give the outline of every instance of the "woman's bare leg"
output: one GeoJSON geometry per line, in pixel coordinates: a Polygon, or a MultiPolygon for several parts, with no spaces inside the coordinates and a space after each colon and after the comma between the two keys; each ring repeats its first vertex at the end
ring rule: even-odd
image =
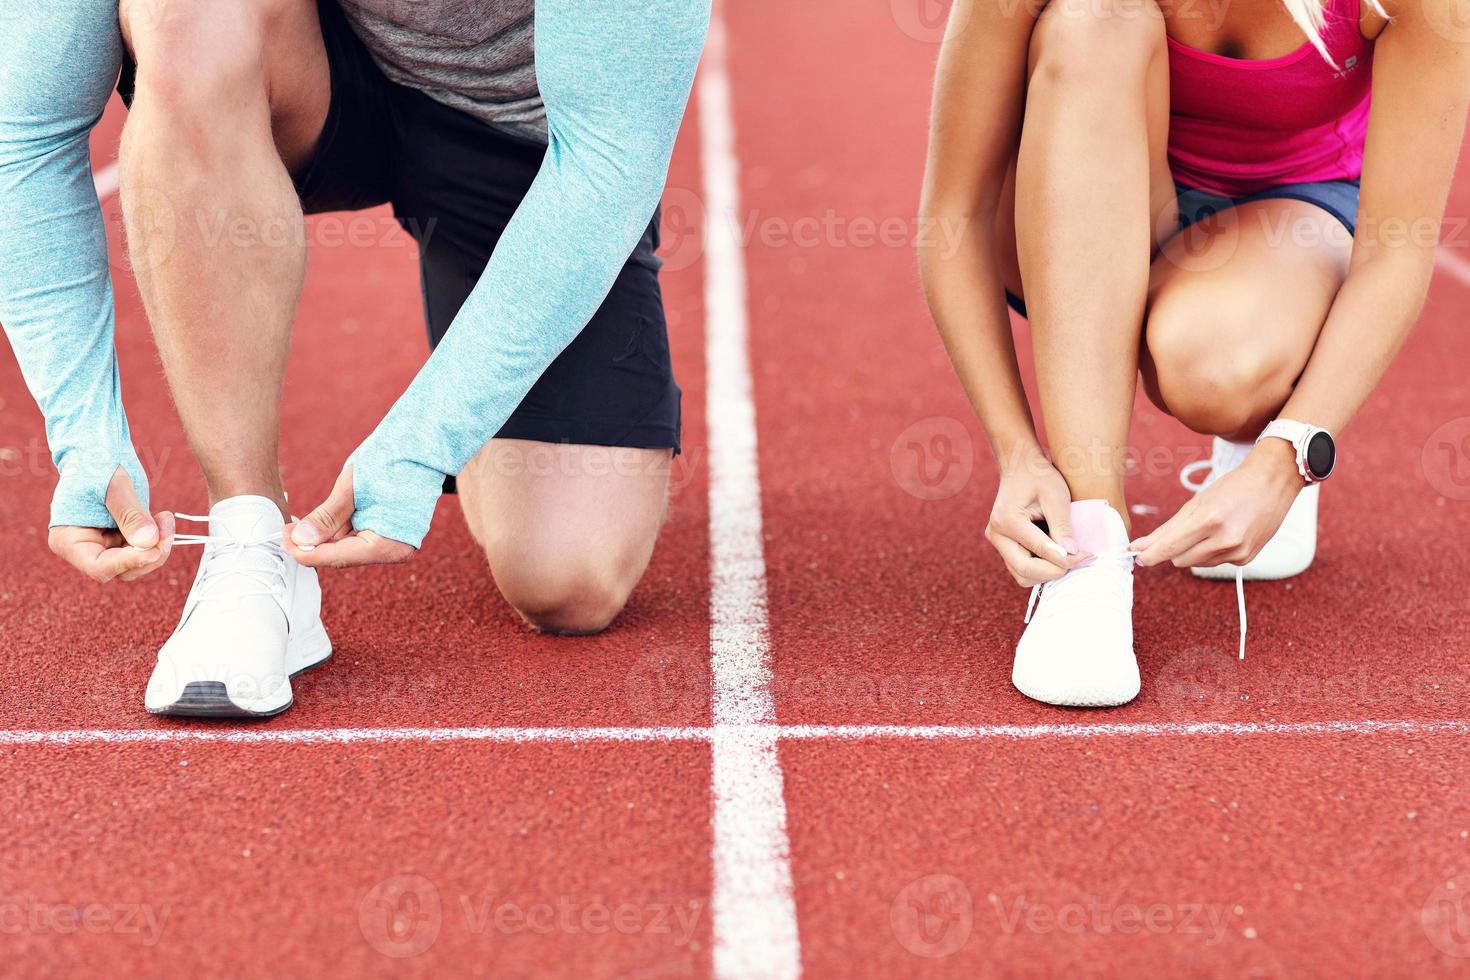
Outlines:
{"type": "Polygon", "coordinates": [[[1097,0],[1054,0],[1038,21],[1032,40],[1029,87],[1015,178],[1016,255],[1030,320],[1044,426],[1053,457],[1076,499],[1106,499],[1126,518],[1123,465],[1136,383],[1150,261],[1159,241],[1175,229],[1174,190],[1167,163],[1168,99],[1167,54],[1162,18],[1155,6],[1097,0]]]}

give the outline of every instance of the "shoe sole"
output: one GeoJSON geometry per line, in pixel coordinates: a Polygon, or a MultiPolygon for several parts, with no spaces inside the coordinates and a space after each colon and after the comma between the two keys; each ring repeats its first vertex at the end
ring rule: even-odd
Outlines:
{"type": "Polygon", "coordinates": [[[1013,679],[1013,687],[1027,697],[1038,702],[1060,707],[1095,708],[1118,707],[1127,704],[1136,698],[1140,688],[1133,688],[1131,693],[1120,691],[1105,692],[1096,690],[1082,690],[1052,691],[1028,690],[1013,679]]]}
{"type": "Polygon", "coordinates": [[[259,719],[272,717],[285,711],[294,703],[294,696],[289,695],[289,681],[330,661],[333,649],[324,629],[318,623],[317,630],[299,643],[297,651],[288,650],[288,657],[293,655],[302,665],[288,676],[288,697],[285,703],[258,710],[239,704],[230,698],[227,685],[219,681],[196,681],[187,683],[177,699],[170,704],[159,708],[147,708],[149,713],[162,716],[220,719],[259,719]],[[298,650],[304,646],[309,652],[303,656],[298,650]]]}
{"type": "MultiPolygon", "coordinates": [[[[1294,577],[1303,573],[1310,567],[1312,562],[1310,558],[1306,563],[1296,567],[1274,571],[1263,571],[1247,565],[1242,577],[1244,581],[1276,581],[1294,577]]],[[[1216,581],[1234,581],[1236,565],[1231,564],[1224,564],[1216,566],[1190,568],[1191,573],[1198,578],[1216,581]]]]}

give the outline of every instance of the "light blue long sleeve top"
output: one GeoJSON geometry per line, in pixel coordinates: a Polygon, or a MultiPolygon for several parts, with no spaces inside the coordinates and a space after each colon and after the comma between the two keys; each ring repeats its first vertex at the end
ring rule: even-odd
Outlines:
{"type": "MultiPolygon", "coordinates": [[[[353,527],[419,546],[428,529],[445,475],[459,472],[496,432],[546,368],[591,319],[656,209],[708,26],[709,0],[536,0],[536,72],[547,115],[549,145],[541,169],[499,242],[492,259],[443,340],[383,421],[351,455],[356,507],[353,527]]],[[[100,212],[87,165],[86,136],[105,104],[119,64],[116,4],[98,0],[57,0],[26,6],[0,40],[0,316],[47,422],[48,439],[60,474],[51,523],[112,526],[102,502],[109,475],[121,464],[145,491],[121,406],[112,336],[112,301],[100,212]]]]}
{"type": "Polygon", "coordinates": [[[52,502],[50,524],[114,527],[104,502],[108,483],[119,465],[127,472],[146,507],[148,485],[132,443],[122,404],[114,341],[114,308],[105,229],[89,161],[89,136],[110,97],[122,58],[116,1],[60,0],[43,4],[5,1],[0,20],[0,317],[28,386],[44,414],[48,444],[60,477],[52,502]]]}

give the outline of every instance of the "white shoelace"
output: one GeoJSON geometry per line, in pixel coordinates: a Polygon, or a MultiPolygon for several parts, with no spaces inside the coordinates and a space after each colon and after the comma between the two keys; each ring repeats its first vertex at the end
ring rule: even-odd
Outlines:
{"type": "MultiPolygon", "coordinates": [[[[213,546],[214,551],[206,556],[206,560],[232,554],[255,554],[264,557],[268,563],[220,568],[217,563],[209,562],[204,568],[195,586],[196,597],[201,601],[226,598],[226,596],[209,594],[207,585],[214,585],[232,575],[244,575],[259,585],[260,589],[244,592],[231,592],[228,598],[258,595],[274,596],[287,585],[286,554],[280,543],[283,538],[283,531],[277,531],[259,538],[246,540],[206,534],[175,534],[173,541],[175,545],[200,545],[213,546]]],[[[176,519],[208,524],[210,517],[175,513],[176,519]]]]}
{"type": "Polygon", "coordinates": [[[1215,479],[1228,473],[1240,465],[1253,447],[1253,443],[1236,443],[1215,437],[1212,444],[1211,458],[1193,461],[1181,468],[1179,477],[1181,485],[1192,492],[1198,492],[1211,484],[1215,479]],[[1204,474],[1197,480],[1190,479],[1196,474],[1204,474]]]}
{"type": "MultiPolygon", "coordinates": [[[[1050,591],[1053,595],[1070,587],[1077,581],[1076,573],[1111,565],[1115,570],[1124,574],[1129,574],[1136,559],[1135,553],[1125,550],[1097,554],[1093,562],[1069,572],[1061,578],[1048,583],[1038,584],[1032,588],[1024,622],[1029,624],[1043,591],[1050,591]]],[[[1124,587],[1119,585],[1120,591],[1124,587]]]]}
{"type": "MultiPolygon", "coordinates": [[[[1223,475],[1237,467],[1244,457],[1239,445],[1218,438],[1214,440],[1211,458],[1194,461],[1181,468],[1179,479],[1182,486],[1196,494],[1211,484],[1219,475],[1223,475]],[[1204,474],[1197,480],[1190,479],[1197,473],[1204,474]]],[[[1243,586],[1243,567],[1235,564],[1234,568],[1240,629],[1239,648],[1239,659],[1244,661],[1247,625],[1247,617],[1243,586]]]]}
{"type": "MultiPolygon", "coordinates": [[[[1076,572],[1095,567],[1099,563],[1112,563],[1121,571],[1130,572],[1137,555],[1133,552],[1125,550],[1097,554],[1093,562],[1069,572],[1060,579],[1037,585],[1032,588],[1024,620],[1026,624],[1030,623],[1035,609],[1044,590],[1050,586],[1053,593],[1064,587],[1076,572]]],[[[1240,628],[1238,658],[1244,661],[1247,627],[1247,620],[1243,586],[1243,570],[1236,565],[1235,576],[1240,628]]]]}

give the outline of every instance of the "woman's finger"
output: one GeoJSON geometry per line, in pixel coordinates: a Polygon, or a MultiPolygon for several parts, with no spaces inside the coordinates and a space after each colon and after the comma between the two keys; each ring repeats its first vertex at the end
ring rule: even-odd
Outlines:
{"type": "Polygon", "coordinates": [[[1200,541],[1182,553],[1169,560],[1178,568],[1212,567],[1230,560],[1230,554],[1234,549],[1226,545],[1213,535],[1200,541]]]}
{"type": "Polygon", "coordinates": [[[1039,493],[1039,500],[1051,539],[1057,544],[1063,547],[1067,554],[1076,555],[1081,550],[1073,539],[1070,517],[1071,498],[1063,483],[1059,486],[1048,482],[1039,493]]]}
{"type": "Polygon", "coordinates": [[[1015,542],[1031,555],[1047,562],[1063,572],[1069,569],[1075,563],[1064,547],[1053,540],[1035,524],[1018,516],[1002,520],[997,529],[1003,537],[1015,542]]]}
{"type": "Polygon", "coordinates": [[[1137,564],[1146,567],[1171,560],[1184,553],[1210,535],[1210,528],[1198,517],[1197,512],[1187,506],[1146,538],[1134,542],[1129,548],[1138,552],[1137,564]]]}
{"type": "Polygon", "coordinates": [[[993,543],[1013,576],[1021,584],[1029,587],[1058,579],[1066,573],[1067,569],[1058,566],[1052,562],[1036,557],[1019,543],[1009,538],[998,536],[993,543]]]}

